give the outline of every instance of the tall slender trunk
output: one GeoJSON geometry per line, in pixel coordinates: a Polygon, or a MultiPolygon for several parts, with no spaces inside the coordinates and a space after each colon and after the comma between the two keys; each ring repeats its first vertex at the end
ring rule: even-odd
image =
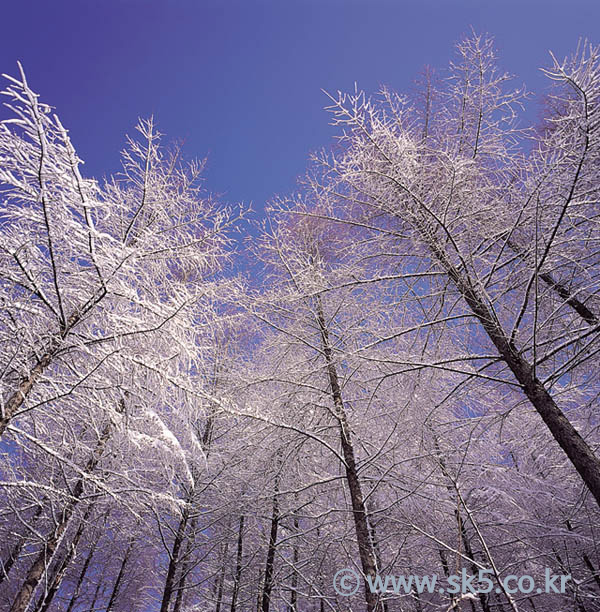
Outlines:
{"type": "Polygon", "coordinates": [[[256,608],[256,612],[261,612],[262,596],[263,574],[261,569],[259,573],[257,584],[258,584],[257,595],[256,608]]]}
{"type": "Polygon", "coordinates": [[[50,607],[55,596],[59,589],[63,579],[75,555],[80,540],[83,533],[92,510],[93,506],[90,504],[87,509],[67,550],[62,561],[55,570],[54,576],[51,581],[50,588],[40,598],[35,608],[35,612],[47,612],[50,607]]]}
{"type": "MultiPolygon", "coordinates": [[[[471,559],[470,566],[471,575],[478,575],[478,569],[474,561],[475,561],[474,552],[471,545],[462,516],[459,510],[455,509],[454,513],[461,538],[467,556],[471,559]]],[[[491,612],[488,594],[478,591],[478,595],[483,612],[491,612]]]]}
{"type": "Polygon", "coordinates": [[[221,568],[215,583],[216,599],[216,603],[215,612],[220,612],[223,599],[223,590],[225,574],[228,547],[229,545],[227,541],[223,545],[223,550],[221,562],[221,568]]]}
{"type": "MultiPolygon", "coordinates": [[[[0,573],[0,584],[7,578],[10,571],[14,564],[18,559],[23,547],[27,541],[27,535],[21,535],[11,550],[6,561],[2,563],[2,567],[0,573]]],[[[34,524],[41,515],[43,508],[43,502],[40,502],[37,506],[35,511],[30,520],[34,524]]]]}
{"type": "Polygon", "coordinates": [[[297,566],[299,558],[299,548],[298,544],[299,524],[298,518],[294,513],[293,524],[293,532],[296,537],[294,541],[292,557],[293,569],[291,584],[290,603],[290,612],[298,612],[298,575],[297,566]]]}
{"type": "Polygon", "coordinates": [[[433,238],[424,226],[420,229],[435,258],[452,281],[496,348],[500,356],[520,384],[525,395],[541,417],[555,439],[566,454],[599,505],[600,505],[600,460],[572,424],[566,417],[535,373],[535,368],[524,358],[511,339],[506,335],[499,322],[481,294],[471,281],[455,267],[434,237],[433,238]]]}
{"type": "Polygon", "coordinates": [[[87,556],[80,572],[68,606],[65,612],[72,612],[81,591],[82,586],[90,564],[96,549],[99,539],[99,535],[98,537],[91,546],[87,556]]]}
{"type": "Polygon", "coordinates": [[[170,556],[169,564],[160,611],[167,612],[169,607],[175,584],[175,576],[178,564],[181,547],[184,540],[189,514],[189,502],[188,500],[181,516],[170,556]]]}
{"type": "MultiPolygon", "coordinates": [[[[48,567],[69,524],[71,518],[78,504],[84,489],[84,479],[80,477],[74,488],[72,494],[63,511],[57,525],[46,541],[43,548],[28,571],[25,580],[12,605],[9,612],[26,612],[32,597],[39,583],[48,567]]],[[[95,469],[102,456],[112,431],[112,424],[110,421],[105,427],[97,444],[94,453],[86,465],[84,473],[89,474],[95,469]]],[[[124,409],[124,404],[122,400],[119,405],[122,412],[124,409]]]]}
{"type": "MultiPolygon", "coordinates": [[[[417,590],[412,586],[411,587],[411,594],[414,599],[415,603],[415,612],[423,612],[423,608],[419,591],[417,590]]],[[[410,574],[414,576],[414,571],[411,569],[409,569],[410,574]]]]}
{"type": "MultiPolygon", "coordinates": [[[[180,573],[180,579],[176,582],[176,577],[180,562],[181,551],[185,538],[187,528],[194,500],[196,485],[196,479],[194,476],[194,481],[191,489],[187,497],[186,505],[179,523],[173,544],[169,560],[169,565],[163,591],[163,597],[161,607],[161,612],[167,612],[174,592],[177,590],[177,594],[174,612],[178,611],[181,605],[185,584],[186,570],[183,566],[180,573]]],[[[207,455],[211,443],[214,421],[212,413],[208,418],[206,426],[201,439],[201,444],[207,455]]]]}
{"type": "MultiPolygon", "coordinates": [[[[179,578],[176,589],[177,593],[175,603],[173,608],[173,612],[180,612],[183,601],[186,580],[189,568],[189,559],[193,549],[194,543],[192,539],[196,530],[197,518],[195,515],[191,521],[186,550],[183,556],[183,560],[179,578]]],[[[208,459],[212,438],[214,426],[214,417],[212,413],[208,418],[202,438],[202,447],[208,459]]],[[[191,512],[195,494],[196,482],[195,482],[189,497],[190,511],[191,512]]]]}
{"type": "MultiPolygon", "coordinates": [[[[374,578],[377,572],[376,556],[370,537],[368,522],[368,517],[357,469],[354,450],[351,439],[350,429],[348,425],[340,386],[320,296],[316,297],[317,312],[317,321],[319,326],[324,357],[326,362],[331,394],[340,429],[340,435],[346,473],[346,478],[350,494],[359,552],[363,574],[374,578]]],[[[367,612],[375,612],[379,609],[377,593],[372,593],[365,579],[364,586],[367,612]]]]}
{"type": "MultiPolygon", "coordinates": [[[[597,570],[587,554],[584,552],[582,556],[584,563],[590,572],[592,576],[597,587],[600,589],[600,573],[598,569],[597,570]]],[[[575,531],[570,520],[566,520],[566,525],[569,531],[575,531]]]]}
{"type": "Polygon", "coordinates": [[[505,609],[502,603],[502,601],[500,595],[494,592],[494,596],[495,604],[494,603],[495,608],[495,612],[505,612],[505,609]]]}
{"type": "Polygon", "coordinates": [[[103,590],[103,584],[101,580],[99,580],[95,590],[93,598],[90,607],[90,611],[94,611],[95,610],[96,602],[97,602],[100,595],[100,591],[103,590]]]}
{"type": "MultiPolygon", "coordinates": [[[[373,548],[375,555],[378,569],[379,567],[380,569],[383,565],[380,548],[375,525],[372,520],[368,520],[373,548]]],[[[383,612],[388,612],[388,604],[386,600],[382,600],[381,604],[383,612]]]]}
{"type": "MultiPolygon", "coordinates": [[[[565,575],[569,575],[572,573],[564,563],[560,555],[557,550],[553,546],[552,550],[561,569],[565,575]]],[[[579,612],[586,612],[586,609],[581,598],[579,589],[575,589],[573,595],[578,608],[579,612]]]]}
{"type": "Polygon", "coordinates": [[[134,539],[135,538],[131,537],[129,542],[128,547],[123,558],[117,578],[113,587],[106,610],[106,612],[112,612],[114,608],[114,604],[118,596],[123,578],[125,574],[125,569],[130,557],[134,544],[134,539]]]}
{"type": "Polygon", "coordinates": [[[261,612],[269,612],[271,600],[271,596],[274,579],[274,563],[277,544],[278,529],[280,518],[278,494],[279,484],[279,480],[276,475],[274,494],[272,500],[272,511],[271,526],[265,568],[264,585],[262,595],[261,612]]]}
{"type": "MultiPolygon", "coordinates": [[[[460,506],[454,510],[454,514],[461,540],[465,551],[470,560],[470,569],[472,575],[478,575],[478,569],[475,563],[474,553],[472,548],[460,510],[460,506]]],[[[452,484],[446,486],[451,496],[454,492],[456,485],[454,480],[449,473],[438,442],[437,436],[433,432],[434,445],[442,473],[452,484]]],[[[487,593],[478,592],[480,602],[483,612],[491,612],[487,593]]],[[[470,600],[473,612],[475,611],[474,601],[470,600]]],[[[445,557],[440,549],[440,555],[444,561],[445,557]]],[[[448,571],[446,562],[445,571],[448,571]]],[[[454,594],[452,597],[454,602],[454,594]]]]}
{"type": "Polygon", "coordinates": [[[179,579],[176,586],[177,594],[173,610],[173,612],[180,612],[185,590],[185,585],[190,564],[189,561],[191,555],[194,547],[193,537],[196,530],[197,518],[195,515],[191,520],[187,543],[186,550],[183,556],[182,565],[179,579]]]}
{"type": "MultiPolygon", "coordinates": [[[[448,579],[451,574],[449,565],[445,550],[441,548],[438,550],[445,578],[448,579]]],[[[461,602],[459,598],[456,594],[451,593],[450,596],[451,600],[451,604],[450,609],[454,612],[461,612],[461,602]]],[[[472,612],[476,612],[475,604],[472,599],[469,599],[470,604],[472,612]]]]}
{"type": "Polygon", "coordinates": [[[236,612],[237,601],[241,579],[243,554],[243,534],[245,517],[241,514],[239,522],[237,545],[236,565],[235,572],[231,603],[230,612],[236,612]]]}

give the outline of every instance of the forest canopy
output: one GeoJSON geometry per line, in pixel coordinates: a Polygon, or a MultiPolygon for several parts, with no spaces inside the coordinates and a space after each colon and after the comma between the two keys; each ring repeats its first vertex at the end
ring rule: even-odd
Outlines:
{"type": "Polygon", "coordinates": [[[249,224],[245,207],[224,205],[204,189],[202,162],[187,160],[181,146],[166,144],[153,119],[141,119],[122,152],[122,171],[102,181],[85,176],[67,129],[27,82],[25,72],[5,77],[4,97],[9,116],[0,122],[0,609],[12,612],[154,611],[167,612],[483,611],[580,612],[600,610],[600,458],[598,354],[600,350],[600,48],[583,41],[571,56],[544,69],[550,87],[533,125],[525,124],[523,106],[529,94],[501,69],[491,37],[474,34],[460,42],[446,70],[425,69],[406,95],[384,88],[373,97],[359,91],[331,95],[327,111],[338,135],[330,148],[312,156],[296,193],[270,201],[261,222],[249,224]],[[371,588],[375,576],[436,576],[440,585],[461,572],[490,578],[495,588],[466,591],[371,588]],[[542,585],[550,572],[569,577],[563,590],[508,588],[506,578],[525,576],[542,585]],[[350,597],[336,586],[336,575],[348,567],[359,580],[350,597]]]}

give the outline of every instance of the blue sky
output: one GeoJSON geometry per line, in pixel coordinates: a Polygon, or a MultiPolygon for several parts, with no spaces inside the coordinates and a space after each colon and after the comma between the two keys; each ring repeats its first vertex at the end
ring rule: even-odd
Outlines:
{"type": "Polygon", "coordinates": [[[425,64],[444,69],[452,55],[454,43],[472,27],[495,36],[503,67],[535,91],[545,84],[538,67],[549,63],[548,48],[563,56],[574,48],[580,35],[600,43],[600,2],[593,0],[521,0],[440,1],[362,0],[88,0],[14,1],[1,6],[2,32],[0,39],[0,72],[16,73],[16,60],[23,61],[31,86],[56,108],[85,163],[84,175],[99,177],[117,170],[125,133],[132,130],[138,116],[155,115],[160,130],[171,138],[185,138],[188,157],[208,157],[207,189],[222,193],[224,201],[252,203],[259,212],[269,197],[294,191],[297,176],[304,172],[309,151],[329,145],[334,131],[323,108],[328,103],[322,91],[353,90],[355,80],[367,92],[375,92],[382,83],[402,92],[425,64]]]}

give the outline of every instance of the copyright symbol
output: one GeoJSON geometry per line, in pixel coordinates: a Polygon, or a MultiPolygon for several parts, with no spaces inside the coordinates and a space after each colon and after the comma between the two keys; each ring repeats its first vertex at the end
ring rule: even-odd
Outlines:
{"type": "Polygon", "coordinates": [[[354,595],[357,591],[359,587],[359,576],[353,569],[348,568],[340,570],[336,573],[333,579],[333,585],[336,592],[340,595],[345,597],[354,595]]]}

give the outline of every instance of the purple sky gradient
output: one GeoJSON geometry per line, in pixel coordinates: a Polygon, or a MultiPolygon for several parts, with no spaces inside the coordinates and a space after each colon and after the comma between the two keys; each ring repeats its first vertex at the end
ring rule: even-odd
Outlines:
{"type": "MultiPolygon", "coordinates": [[[[162,0],[68,0],[13,2],[2,5],[2,35],[0,39],[0,72],[16,73],[16,60],[23,61],[31,86],[41,95],[42,100],[55,106],[84,161],[84,175],[98,177],[116,171],[125,133],[132,130],[138,116],[155,115],[160,130],[170,138],[185,138],[188,157],[208,157],[207,188],[223,194],[224,201],[251,203],[258,212],[272,195],[290,193],[306,167],[308,152],[328,145],[334,132],[323,109],[328,102],[321,90],[353,90],[355,80],[366,92],[375,92],[382,83],[402,92],[411,87],[411,81],[425,64],[444,69],[451,57],[454,43],[472,27],[495,36],[503,66],[534,91],[545,84],[537,67],[549,64],[548,48],[563,56],[575,48],[580,35],[599,43],[600,1],[498,1],[304,0],[162,0]]],[[[533,105],[528,116],[536,117],[533,105]]]]}

